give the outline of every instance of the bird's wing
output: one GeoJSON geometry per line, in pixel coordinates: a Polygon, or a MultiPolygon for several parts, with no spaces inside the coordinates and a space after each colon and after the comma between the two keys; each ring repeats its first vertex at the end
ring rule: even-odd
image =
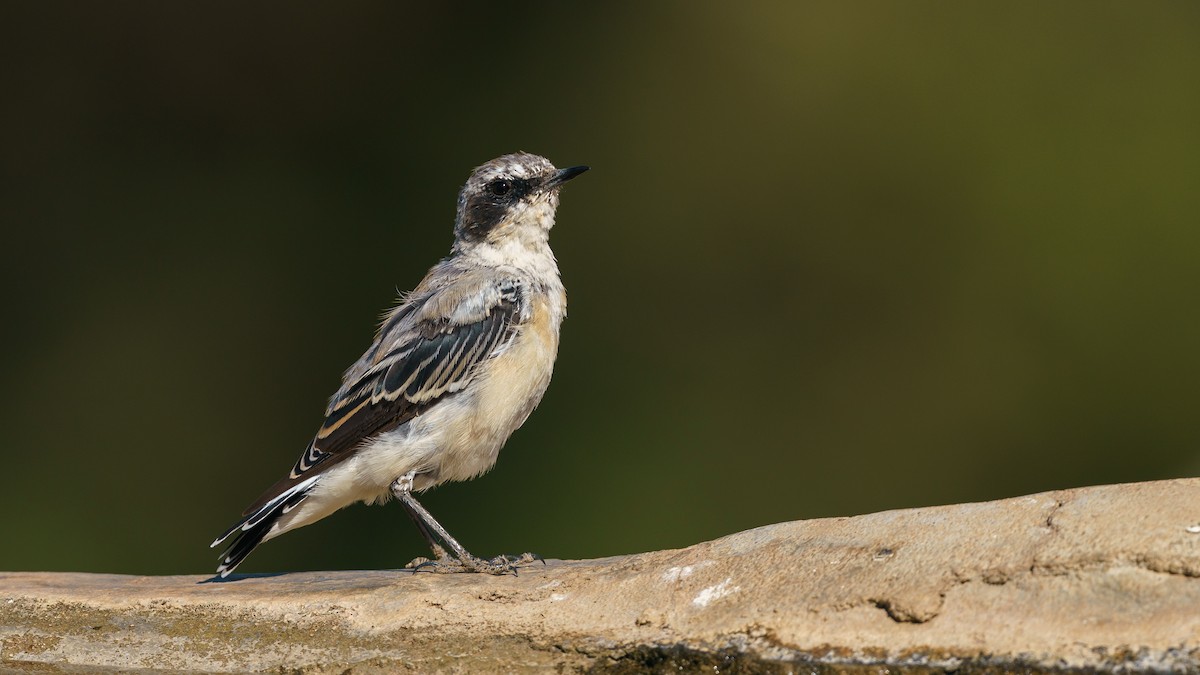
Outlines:
{"type": "Polygon", "coordinates": [[[419,307],[402,309],[403,320],[388,320],[363,360],[347,373],[347,380],[329,404],[323,424],[288,476],[269,488],[243,515],[250,515],[293,486],[328,469],[352,455],[367,440],[400,425],[468,385],[483,362],[505,348],[514,335],[521,316],[520,297],[514,285],[491,282],[485,287],[448,288],[427,298],[419,307]]]}

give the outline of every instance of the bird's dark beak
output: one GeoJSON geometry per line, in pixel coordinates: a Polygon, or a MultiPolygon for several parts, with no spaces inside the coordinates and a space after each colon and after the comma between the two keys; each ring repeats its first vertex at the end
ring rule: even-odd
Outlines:
{"type": "Polygon", "coordinates": [[[562,169],[555,172],[546,183],[546,188],[555,188],[589,170],[590,167],[581,165],[562,169]]]}

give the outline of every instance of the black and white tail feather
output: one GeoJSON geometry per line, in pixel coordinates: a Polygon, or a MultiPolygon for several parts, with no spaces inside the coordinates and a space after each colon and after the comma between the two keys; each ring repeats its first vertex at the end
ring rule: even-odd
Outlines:
{"type": "Polygon", "coordinates": [[[216,573],[222,578],[227,577],[263,540],[280,518],[302,503],[307,497],[321,476],[317,475],[309,478],[287,490],[244,518],[212,542],[209,548],[215,548],[237,532],[236,537],[222,554],[221,560],[216,573]]]}

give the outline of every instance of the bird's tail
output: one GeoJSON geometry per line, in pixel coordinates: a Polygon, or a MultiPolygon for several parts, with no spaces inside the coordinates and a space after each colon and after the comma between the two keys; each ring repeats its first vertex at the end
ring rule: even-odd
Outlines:
{"type": "Polygon", "coordinates": [[[227,577],[265,538],[280,519],[304,501],[314,487],[319,476],[314,476],[291,487],[269,501],[253,512],[247,515],[211,543],[210,548],[217,546],[236,533],[237,535],[222,554],[217,573],[222,578],[227,577]]]}

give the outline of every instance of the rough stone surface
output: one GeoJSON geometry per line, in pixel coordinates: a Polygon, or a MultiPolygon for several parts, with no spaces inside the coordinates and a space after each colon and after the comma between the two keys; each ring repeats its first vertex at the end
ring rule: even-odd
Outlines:
{"type": "Polygon", "coordinates": [[[682,549],[587,561],[551,561],[522,568],[519,576],[441,575],[403,571],[357,571],[245,576],[218,583],[199,576],[147,577],[66,573],[0,573],[0,672],[269,671],[295,673],[472,672],[878,672],[887,665],[891,672],[1200,671],[1200,480],[1190,479],[1067,490],[993,502],[907,510],[766,526],[682,549]]]}

